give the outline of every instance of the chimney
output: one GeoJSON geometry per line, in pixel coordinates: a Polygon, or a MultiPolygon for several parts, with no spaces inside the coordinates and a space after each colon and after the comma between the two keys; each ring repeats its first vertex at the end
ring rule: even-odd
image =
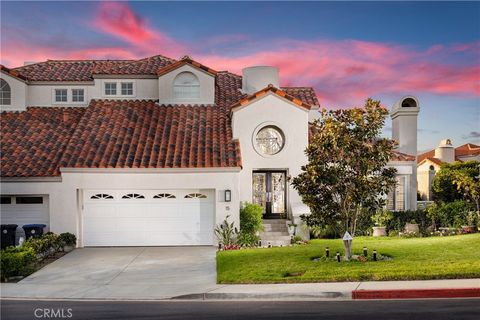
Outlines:
{"type": "Polygon", "coordinates": [[[445,139],[440,142],[439,146],[435,149],[435,158],[436,158],[444,162],[451,163],[455,161],[455,150],[453,146],[452,147],[451,139],[445,139]]]}
{"type": "Polygon", "coordinates": [[[274,67],[270,66],[254,66],[242,69],[243,76],[242,85],[242,91],[248,94],[252,94],[260,90],[266,88],[270,84],[278,88],[279,86],[279,76],[278,69],[274,67]]]}
{"type": "Polygon", "coordinates": [[[391,113],[392,123],[392,137],[398,144],[397,151],[417,157],[417,122],[418,114],[420,109],[418,99],[412,96],[406,96],[397,101],[394,105],[391,113]]]}

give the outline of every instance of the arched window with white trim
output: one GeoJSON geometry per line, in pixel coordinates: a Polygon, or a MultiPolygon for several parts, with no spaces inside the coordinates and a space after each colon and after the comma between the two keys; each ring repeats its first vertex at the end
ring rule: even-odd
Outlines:
{"type": "Polygon", "coordinates": [[[0,105],[10,105],[11,103],[11,90],[10,86],[4,79],[0,79],[0,105]]]}
{"type": "Polygon", "coordinates": [[[196,75],[190,72],[182,72],[175,77],[174,84],[174,98],[179,100],[184,99],[196,99],[200,97],[200,84],[198,79],[196,75]]]}

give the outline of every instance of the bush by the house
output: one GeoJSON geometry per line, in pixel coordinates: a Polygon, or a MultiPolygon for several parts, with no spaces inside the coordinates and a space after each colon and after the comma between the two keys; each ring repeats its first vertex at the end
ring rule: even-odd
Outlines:
{"type": "Polygon", "coordinates": [[[59,235],[59,239],[64,246],[75,246],[76,244],[76,237],[74,234],[67,232],[66,233],[62,233],[59,235]]]}
{"type": "Polygon", "coordinates": [[[418,224],[421,233],[424,234],[426,233],[428,228],[431,224],[431,222],[425,210],[418,209],[416,210],[399,211],[391,212],[391,219],[385,221],[385,225],[389,234],[397,234],[405,231],[405,227],[407,223],[418,224]]]}
{"type": "Polygon", "coordinates": [[[1,280],[4,281],[8,278],[15,276],[24,276],[28,275],[34,271],[34,265],[36,261],[36,256],[34,251],[31,247],[25,246],[20,247],[9,247],[4,250],[0,251],[1,269],[1,280]]]}
{"type": "Polygon", "coordinates": [[[240,231],[237,243],[242,246],[254,246],[258,243],[259,239],[258,232],[263,231],[263,222],[262,218],[263,214],[263,208],[259,205],[245,202],[240,210],[240,231]]]}
{"type": "Polygon", "coordinates": [[[470,213],[475,210],[472,204],[462,200],[457,200],[449,203],[437,203],[433,204],[427,208],[428,216],[436,230],[441,227],[446,227],[459,228],[466,225],[473,226],[476,222],[475,215],[470,213]]]}

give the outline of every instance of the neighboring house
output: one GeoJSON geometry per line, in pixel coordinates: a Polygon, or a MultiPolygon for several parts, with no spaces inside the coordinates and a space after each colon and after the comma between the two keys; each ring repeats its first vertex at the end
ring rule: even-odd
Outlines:
{"type": "MultiPolygon", "coordinates": [[[[12,69],[1,67],[1,129],[2,223],[45,223],[51,231],[76,233],[79,246],[210,245],[215,243],[213,228],[228,216],[238,224],[240,203],[245,200],[259,204],[264,208],[265,219],[288,218],[301,225],[299,216],[308,212],[299,195],[288,182],[288,177],[296,176],[307,160],[304,151],[308,144],[310,121],[318,112],[319,104],[314,90],[309,87],[279,87],[278,69],[271,67],[252,67],[243,69],[243,77],[224,71],[216,71],[187,57],[177,61],[159,55],[140,60],[122,61],[100,60],[73,61],[51,60],[12,69]]],[[[399,141],[399,149],[389,164],[397,168],[399,183],[390,200],[390,208],[400,210],[416,208],[416,134],[418,102],[414,97],[405,97],[393,109],[393,138],[399,141]]],[[[307,237],[305,228],[297,228],[299,233],[307,237]]]]}
{"type": "Polygon", "coordinates": [[[458,161],[462,162],[470,160],[475,160],[480,161],[480,146],[474,144],[468,143],[458,147],[454,148],[450,139],[443,139],[436,149],[420,154],[417,159],[417,169],[418,191],[422,200],[427,201],[432,201],[432,183],[436,174],[440,169],[442,163],[453,163],[454,161],[458,161]]]}

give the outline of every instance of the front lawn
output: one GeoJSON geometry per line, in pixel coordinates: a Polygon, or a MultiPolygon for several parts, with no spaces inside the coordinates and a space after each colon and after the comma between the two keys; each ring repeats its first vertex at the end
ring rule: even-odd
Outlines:
{"type": "Polygon", "coordinates": [[[333,260],[313,262],[312,258],[324,256],[326,246],[330,247],[331,257],[338,251],[343,255],[343,244],[341,240],[313,240],[307,245],[301,245],[290,247],[239,250],[217,252],[217,283],[260,283],[305,282],[351,281],[368,280],[404,280],[427,279],[468,278],[480,277],[480,234],[476,234],[444,237],[412,238],[385,238],[359,237],[354,239],[352,253],[360,255],[364,246],[368,248],[369,256],[374,249],[380,254],[388,256],[393,260],[361,262],[357,261],[343,262],[339,263],[333,260]]]}

